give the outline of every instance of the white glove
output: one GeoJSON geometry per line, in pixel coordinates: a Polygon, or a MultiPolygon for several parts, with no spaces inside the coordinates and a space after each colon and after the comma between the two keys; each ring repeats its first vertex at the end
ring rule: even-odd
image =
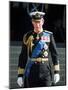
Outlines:
{"type": "Polygon", "coordinates": [[[18,77],[17,82],[17,83],[20,87],[24,86],[24,81],[22,77],[18,77]]]}
{"type": "Polygon", "coordinates": [[[60,78],[60,75],[58,74],[54,74],[54,83],[57,84],[55,83],[59,82],[60,78]]]}

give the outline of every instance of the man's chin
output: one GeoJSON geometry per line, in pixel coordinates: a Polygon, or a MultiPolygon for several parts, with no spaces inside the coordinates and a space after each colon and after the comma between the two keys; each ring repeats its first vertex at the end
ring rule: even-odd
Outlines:
{"type": "Polygon", "coordinates": [[[40,33],[42,31],[38,30],[37,33],[40,33]]]}
{"type": "Polygon", "coordinates": [[[41,29],[35,29],[36,34],[37,33],[40,33],[41,31],[41,29]]]}

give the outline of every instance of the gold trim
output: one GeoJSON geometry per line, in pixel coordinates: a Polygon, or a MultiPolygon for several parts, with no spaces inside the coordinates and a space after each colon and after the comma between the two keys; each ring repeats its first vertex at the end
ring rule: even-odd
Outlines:
{"type": "Polygon", "coordinates": [[[23,40],[24,44],[27,45],[28,43],[28,46],[31,42],[33,45],[32,40],[34,39],[32,35],[29,36],[27,40],[26,39],[27,34],[25,34],[23,40]]]}
{"type": "Polygon", "coordinates": [[[19,67],[18,70],[18,74],[24,74],[24,69],[19,67]]]}
{"type": "Polygon", "coordinates": [[[58,70],[59,71],[60,70],[59,63],[58,65],[54,65],[54,69],[55,71],[58,70]]]}
{"type": "Polygon", "coordinates": [[[32,52],[32,48],[34,44],[33,43],[33,39],[34,39],[32,35],[29,36],[27,40],[26,38],[27,34],[26,33],[23,39],[24,44],[27,46],[28,50],[28,52],[32,52]]]}
{"type": "Polygon", "coordinates": [[[27,34],[25,34],[23,38],[23,41],[26,46],[28,42],[27,42],[26,38],[27,34]]]}
{"type": "Polygon", "coordinates": [[[31,58],[32,61],[42,62],[43,61],[48,61],[48,58],[31,58]]]}

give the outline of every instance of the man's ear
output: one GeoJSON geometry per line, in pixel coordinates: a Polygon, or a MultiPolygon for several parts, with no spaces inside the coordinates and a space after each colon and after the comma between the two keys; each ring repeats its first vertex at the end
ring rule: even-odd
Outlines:
{"type": "Polygon", "coordinates": [[[32,18],[32,24],[34,24],[34,20],[32,18]]]}
{"type": "Polygon", "coordinates": [[[44,23],[44,19],[42,17],[42,26],[44,23]]]}

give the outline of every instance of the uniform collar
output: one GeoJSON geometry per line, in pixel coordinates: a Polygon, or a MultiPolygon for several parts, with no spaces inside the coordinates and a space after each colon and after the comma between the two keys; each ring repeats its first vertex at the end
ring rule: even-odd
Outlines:
{"type": "Polygon", "coordinates": [[[43,32],[43,28],[42,27],[41,32],[37,33],[34,31],[36,30],[33,31],[34,33],[39,34],[43,32]]]}
{"type": "Polygon", "coordinates": [[[39,35],[40,38],[43,34],[43,29],[42,32],[38,33],[37,33],[33,31],[33,35],[35,36],[39,35]]]}

